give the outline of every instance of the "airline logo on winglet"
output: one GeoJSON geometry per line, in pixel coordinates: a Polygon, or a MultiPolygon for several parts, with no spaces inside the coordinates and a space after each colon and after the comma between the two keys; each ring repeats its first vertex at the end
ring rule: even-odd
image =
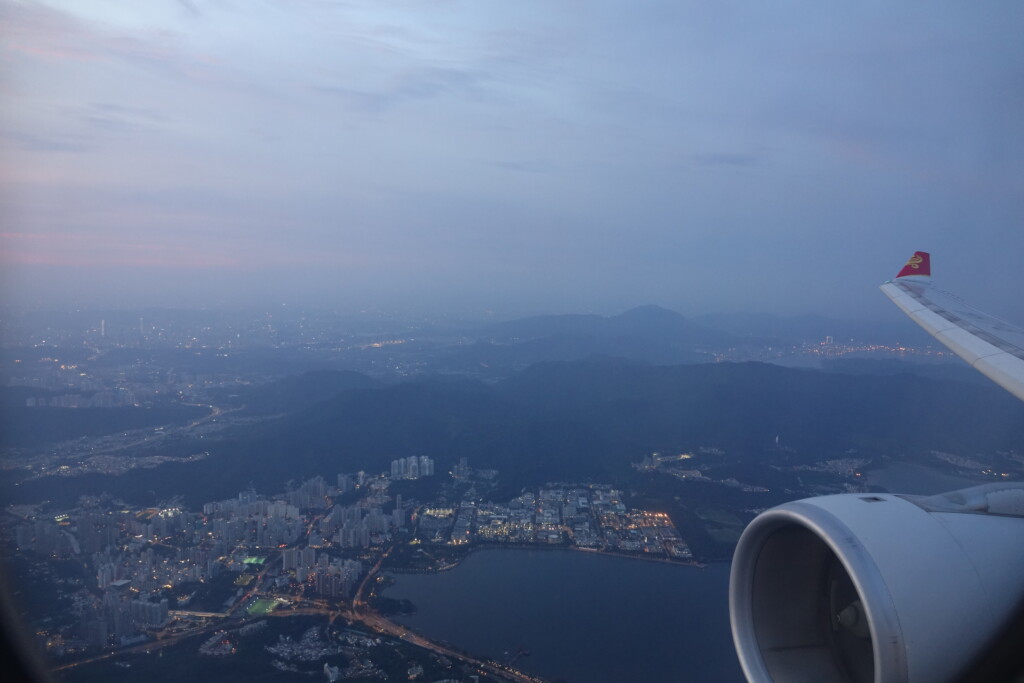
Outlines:
{"type": "Polygon", "coordinates": [[[896,277],[897,279],[908,276],[930,276],[930,255],[928,252],[916,251],[896,277]]]}

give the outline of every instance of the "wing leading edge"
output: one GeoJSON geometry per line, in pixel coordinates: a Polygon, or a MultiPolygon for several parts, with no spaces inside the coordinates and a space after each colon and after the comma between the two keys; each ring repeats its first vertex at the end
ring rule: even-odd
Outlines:
{"type": "Polygon", "coordinates": [[[1020,399],[1024,401],[1024,330],[969,306],[957,297],[932,285],[930,275],[930,258],[927,252],[916,252],[896,278],[881,285],[881,290],[913,320],[935,338],[978,370],[1020,399]]]}

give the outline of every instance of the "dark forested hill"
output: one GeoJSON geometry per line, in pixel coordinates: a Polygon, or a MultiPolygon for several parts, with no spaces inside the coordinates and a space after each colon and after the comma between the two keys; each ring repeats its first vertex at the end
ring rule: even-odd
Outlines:
{"type": "Polygon", "coordinates": [[[376,385],[376,381],[358,372],[321,370],[308,372],[282,379],[244,391],[233,389],[234,394],[223,396],[227,402],[244,404],[247,414],[264,415],[298,412],[352,390],[368,388],[376,385]]]}
{"type": "MultiPolygon", "coordinates": [[[[500,469],[503,479],[524,485],[554,478],[599,478],[622,472],[649,452],[710,446],[724,450],[732,462],[796,464],[842,455],[853,449],[864,455],[897,455],[938,450],[964,454],[1024,449],[1024,405],[997,387],[908,375],[856,375],[792,369],[759,363],[650,366],[621,361],[540,363],[494,386],[475,381],[433,378],[389,386],[354,387],[284,417],[263,421],[245,438],[207,445],[214,457],[191,465],[172,465],[125,475],[136,489],[188,494],[199,502],[234,493],[252,481],[260,490],[278,490],[284,480],[362,470],[384,472],[392,459],[414,454],[434,457],[440,473],[464,456],[475,466],[500,469]]],[[[321,383],[324,377],[308,376],[287,387],[302,394],[302,382],[321,383]]]]}
{"type": "Polygon", "coordinates": [[[940,449],[966,452],[1024,447],[1024,405],[996,386],[946,381],[905,374],[882,376],[834,374],[755,363],[729,363],[666,367],[645,367],[621,363],[583,364],[554,363],[535,366],[499,385],[501,394],[531,409],[536,416],[579,420],[622,444],[669,442],[693,446],[698,442],[753,455],[772,449],[776,437],[807,460],[853,448],[940,449]]]}
{"type": "Polygon", "coordinates": [[[1024,406],[996,387],[929,379],[912,375],[864,376],[791,369],[759,363],[686,365],[660,367],[608,361],[539,364],[493,387],[471,381],[428,380],[385,388],[346,393],[286,422],[273,425],[281,446],[324,467],[335,459],[354,459],[365,470],[383,470],[390,459],[413,453],[431,455],[446,465],[465,455],[480,465],[509,471],[520,469],[557,476],[618,467],[652,450],[714,446],[747,458],[774,457],[776,436],[790,459],[813,460],[855,449],[902,451],[935,449],[966,453],[1024,447],[1024,406]]]}

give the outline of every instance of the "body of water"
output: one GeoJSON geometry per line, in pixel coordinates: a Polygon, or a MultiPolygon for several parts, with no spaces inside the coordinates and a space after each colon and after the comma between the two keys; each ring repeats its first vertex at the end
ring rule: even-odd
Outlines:
{"type": "Polygon", "coordinates": [[[386,597],[410,599],[418,609],[415,614],[396,619],[430,638],[506,663],[521,648],[531,653],[517,660],[516,667],[554,681],[580,682],[657,681],[743,682],[743,677],[732,646],[728,615],[728,563],[716,563],[704,569],[563,550],[488,549],[474,552],[454,570],[436,574],[397,574],[395,585],[386,590],[386,597]]]}

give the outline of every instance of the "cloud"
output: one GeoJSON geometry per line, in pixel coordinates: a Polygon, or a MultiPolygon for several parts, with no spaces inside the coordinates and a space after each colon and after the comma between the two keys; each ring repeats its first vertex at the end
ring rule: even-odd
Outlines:
{"type": "Polygon", "coordinates": [[[84,19],[69,13],[40,4],[7,3],[0,3],[0,22],[4,27],[0,44],[4,48],[29,57],[58,62],[101,63],[114,62],[154,72],[192,77],[208,77],[215,67],[210,61],[197,55],[190,55],[183,45],[183,36],[174,30],[145,28],[135,30],[119,29],[99,21],[84,19]]]}
{"type": "MultiPolygon", "coordinates": [[[[1009,14],[997,23],[969,10],[785,9],[710,10],[693,3],[592,4],[523,3],[441,4],[280,0],[261,3],[169,1],[118,6],[65,0],[0,1],[0,59],[6,59],[0,139],[12,162],[4,165],[3,217],[8,230],[64,235],[37,243],[5,238],[25,260],[111,264],[155,264],[209,272],[277,267],[291,271],[369,273],[395,287],[447,278],[452,286],[493,278],[498,297],[547,282],[553,294],[598,284],[603,292],[642,304],[636,285],[661,272],[677,273],[679,282],[657,283],[680,293],[700,278],[686,274],[710,260],[764,258],[782,283],[789,258],[821,263],[810,251],[889,250],[888,242],[949,234],[947,250],[1010,251],[1019,244],[1022,130],[1018,64],[1024,52],[1009,14]]],[[[756,283],[736,277],[760,295],[769,273],[756,283]]]]}
{"type": "Polygon", "coordinates": [[[196,5],[190,0],[176,0],[177,4],[183,9],[185,13],[192,17],[200,17],[202,14],[196,5]]]}
{"type": "Polygon", "coordinates": [[[695,165],[709,167],[720,166],[743,167],[753,167],[762,165],[762,159],[754,154],[723,152],[706,153],[694,154],[689,157],[695,165]]]}
{"type": "Polygon", "coordinates": [[[91,106],[95,109],[113,114],[156,122],[168,121],[168,117],[155,109],[142,107],[129,106],[107,102],[94,102],[91,106]]]}
{"type": "Polygon", "coordinates": [[[232,238],[207,234],[194,240],[184,240],[178,235],[166,232],[158,234],[131,234],[116,230],[104,236],[95,231],[71,232],[64,231],[51,233],[0,232],[0,263],[11,266],[35,265],[98,268],[129,267],[156,267],[189,270],[209,270],[215,272],[235,270],[256,270],[273,267],[348,266],[366,261],[364,257],[340,250],[285,245],[271,240],[232,238]]]}
{"type": "Polygon", "coordinates": [[[527,173],[544,173],[552,171],[555,167],[551,164],[544,161],[535,160],[533,161],[498,161],[492,162],[492,165],[508,170],[513,171],[527,173]]]}
{"type": "Polygon", "coordinates": [[[488,97],[482,74],[470,69],[420,65],[395,69],[392,74],[369,86],[364,83],[359,86],[343,84],[312,85],[310,90],[339,98],[354,108],[371,113],[378,113],[396,108],[408,103],[422,100],[447,99],[482,100],[488,97]]]}
{"type": "Polygon", "coordinates": [[[130,266],[170,266],[182,268],[224,268],[238,265],[238,259],[226,254],[217,254],[195,248],[189,245],[169,243],[165,240],[139,238],[125,239],[120,236],[101,237],[93,233],[38,233],[34,234],[5,232],[0,234],[0,241],[4,246],[2,254],[3,262],[9,265],[88,266],[99,267],[130,266]]]}
{"type": "Polygon", "coordinates": [[[89,147],[77,139],[67,135],[45,136],[16,131],[0,131],[0,138],[10,142],[20,149],[35,152],[71,152],[78,153],[87,151],[89,147]]]}
{"type": "Polygon", "coordinates": [[[352,108],[371,113],[381,112],[395,103],[395,99],[385,94],[361,90],[353,88],[338,86],[311,86],[311,91],[322,93],[340,99],[352,108]]]}
{"type": "Polygon", "coordinates": [[[86,106],[69,106],[62,109],[65,114],[84,123],[90,128],[107,132],[122,133],[133,132],[153,127],[169,121],[169,117],[152,108],[129,106],[105,102],[97,102],[86,106]]]}

